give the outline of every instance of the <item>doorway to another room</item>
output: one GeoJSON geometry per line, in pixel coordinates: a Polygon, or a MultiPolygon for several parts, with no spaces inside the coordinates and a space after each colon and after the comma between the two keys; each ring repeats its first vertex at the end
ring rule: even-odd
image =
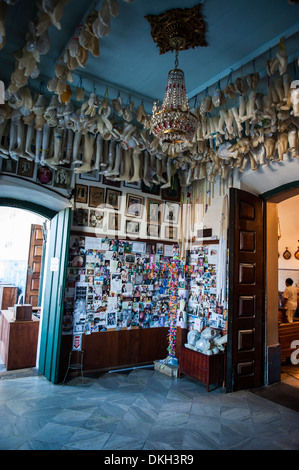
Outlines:
{"type": "Polygon", "coordinates": [[[299,220],[298,216],[299,188],[293,188],[278,192],[267,199],[267,313],[267,330],[268,362],[272,364],[272,370],[269,369],[268,384],[279,380],[299,389],[299,353],[297,353],[299,345],[299,323],[298,308],[295,315],[293,323],[289,323],[281,303],[281,296],[285,288],[285,280],[290,277],[293,281],[293,285],[299,289],[299,220]],[[274,353],[269,355],[273,345],[274,353]],[[278,345],[273,344],[278,337],[278,345]],[[274,352],[277,346],[279,353],[274,352]]]}
{"type": "Polygon", "coordinates": [[[298,361],[299,357],[296,353],[299,343],[299,311],[298,306],[294,316],[293,323],[288,323],[285,312],[281,307],[281,295],[285,288],[285,281],[288,277],[293,280],[293,284],[299,291],[299,219],[298,215],[299,199],[299,193],[278,203],[278,235],[279,239],[278,244],[278,280],[279,302],[279,339],[281,347],[281,358],[282,362],[281,371],[281,380],[289,379],[293,386],[299,387],[299,366],[298,361]]]}
{"type": "Polygon", "coordinates": [[[48,227],[48,220],[44,217],[29,211],[13,207],[0,207],[1,230],[0,235],[0,359],[0,374],[10,371],[18,371],[35,367],[37,354],[40,317],[40,310],[42,298],[42,283],[45,252],[45,238],[48,227]],[[23,313],[26,304],[32,307],[27,307],[26,320],[15,320],[15,312],[14,305],[23,305],[23,313]]]}

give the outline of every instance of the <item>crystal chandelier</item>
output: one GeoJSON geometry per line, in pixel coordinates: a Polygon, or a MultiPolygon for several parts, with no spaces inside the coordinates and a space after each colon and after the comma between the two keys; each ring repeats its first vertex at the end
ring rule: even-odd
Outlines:
{"type": "Polygon", "coordinates": [[[178,51],[187,50],[191,48],[207,46],[205,35],[205,23],[201,14],[201,9],[202,5],[199,4],[191,8],[187,8],[183,9],[179,8],[167,11],[159,15],[149,15],[145,16],[151,26],[151,34],[154,41],[160,50],[160,55],[174,50],[176,54],[175,63],[175,68],[169,71],[167,85],[162,105],[159,109],[156,103],[154,103],[152,115],[150,119],[150,129],[153,134],[159,141],[163,151],[173,158],[192,145],[191,141],[196,131],[198,123],[198,118],[194,114],[190,112],[188,102],[185,85],[184,72],[178,68],[178,51]]]}
{"type": "Polygon", "coordinates": [[[175,68],[169,71],[167,84],[163,101],[161,108],[158,108],[154,102],[153,113],[150,120],[150,128],[155,137],[157,137],[163,150],[166,150],[169,156],[175,157],[187,148],[194,135],[198,124],[198,120],[197,116],[190,112],[186,91],[185,84],[184,72],[178,68],[178,52],[176,48],[176,53],[175,68]]]}

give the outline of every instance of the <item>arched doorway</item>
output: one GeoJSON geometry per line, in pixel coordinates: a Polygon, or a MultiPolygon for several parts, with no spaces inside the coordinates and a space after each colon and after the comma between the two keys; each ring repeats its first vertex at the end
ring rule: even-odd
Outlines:
{"type": "MultiPolygon", "coordinates": [[[[299,322],[296,318],[293,324],[288,324],[283,312],[279,307],[279,294],[284,290],[286,277],[291,277],[299,288],[299,262],[294,255],[298,248],[298,235],[299,221],[298,214],[299,182],[295,181],[278,187],[262,195],[266,201],[267,216],[266,221],[266,244],[267,248],[266,261],[266,296],[267,326],[266,330],[267,362],[267,385],[285,379],[287,375],[299,377],[298,364],[292,364],[291,355],[295,350],[292,345],[294,339],[299,339],[299,322]],[[282,256],[286,250],[290,252],[290,256],[282,256]]],[[[293,380],[292,385],[298,387],[298,381],[293,380]]]]}
{"type": "Polygon", "coordinates": [[[37,345],[39,333],[42,277],[43,271],[45,247],[44,239],[46,235],[48,219],[30,211],[14,207],[0,206],[1,229],[0,234],[0,306],[1,310],[0,317],[0,370],[2,375],[6,372],[26,369],[29,373],[35,373],[28,369],[36,366],[37,345]],[[26,308],[26,317],[31,321],[21,321],[25,314],[26,308]],[[18,311],[13,307],[17,304],[18,311]],[[15,317],[18,321],[14,321],[15,317]]]}
{"type": "Polygon", "coordinates": [[[62,314],[68,249],[70,225],[71,202],[65,198],[44,192],[33,185],[24,186],[20,189],[16,182],[1,178],[0,185],[0,206],[13,207],[27,210],[43,216],[50,220],[44,259],[44,274],[42,284],[42,294],[40,324],[37,353],[37,367],[39,372],[54,383],[58,382],[62,314]],[[17,198],[8,198],[2,196],[13,193],[17,198]],[[42,200],[43,205],[38,204],[37,200],[42,200]],[[54,210],[56,205],[59,210],[54,210]]]}

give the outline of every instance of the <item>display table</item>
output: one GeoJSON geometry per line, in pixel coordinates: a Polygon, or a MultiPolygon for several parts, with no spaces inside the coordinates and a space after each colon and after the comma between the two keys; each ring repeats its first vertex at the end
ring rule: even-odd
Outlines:
{"type": "Polygon", "coordinates": [[[0,353],[7,370],[12,370],[33,367],[36,365],[36,358],[38,337],[39,325],[39,320],[33,315],[31,321],[13,321],[13,310],[2,310],[0,318],[0,353]]]}
{"type": "Polygon", "coordinates": [[[221,353],[213,355],[206,355],[196,351],[187,348],[183,346],[181,349],[179,363],[179,375],[184,374],[198,380],[203,383],[206,384],[208,393],[210,384],[219,383],[225,381],[225,353],[221,353]]]}

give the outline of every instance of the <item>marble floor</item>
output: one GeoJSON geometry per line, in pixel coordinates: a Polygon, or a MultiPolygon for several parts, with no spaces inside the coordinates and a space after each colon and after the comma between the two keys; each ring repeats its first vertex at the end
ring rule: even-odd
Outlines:
{"type": "MultiPolygon", "coordinates": [[[[0,378],[0,450],[118,450],[134,451],[141,450],[188,451],[205,450],[299,449],[299,413],[247,391],[226,394],[223,388],[217,388],[207,393],[205,386],[187,377],[173,379],[151,368],[140,368],[125,372],[107,373],[97,377],[72,378],[63,385],[55,385],[34,371],[21,371],[17,374],[1,373],[0,378]]],[[[287,374],[283,380],[298,387],[296,375],[287,374]]]]}

